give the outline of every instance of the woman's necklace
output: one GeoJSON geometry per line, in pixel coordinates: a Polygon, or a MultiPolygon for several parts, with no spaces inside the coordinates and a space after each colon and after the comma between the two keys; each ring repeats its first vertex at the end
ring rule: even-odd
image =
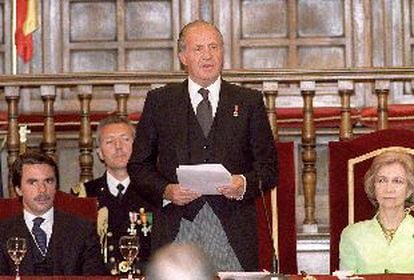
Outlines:
{"type": "MultiPolygon", "coordinates": [[[[385,227],[381,221],[379,215],[376,216],[378,222],[380,226],[384,236],[388,244],[390,244],[392,241],[398,228],[398,225],[396,228],[392,228],[390,229],[385,227]]],[[[405,219],[405,216],[408,214],[405,214],[404,217],[405,219]]]]}
{"type": "Polygon", "coordinates": [[[394,237],[396,230],[397,229],[389,229],[385,228],[385,227],[381,222],[379,218],[377,218],[377,219],[379,223],[384,236],[388,244],[390,244],[392,241],[394,237]]]}

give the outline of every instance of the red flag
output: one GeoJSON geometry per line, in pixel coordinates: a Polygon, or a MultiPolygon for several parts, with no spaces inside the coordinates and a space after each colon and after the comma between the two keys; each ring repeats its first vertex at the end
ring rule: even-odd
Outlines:
{"type": "Polygon", "coordinates": [[[37,0],[17,0],[16,5],[16,23],[15,42],[18,55],[22,58],[26,64],[32,58],[33,52],[32,33],[39,27],[39,23],[37,13],[37,0]]]}

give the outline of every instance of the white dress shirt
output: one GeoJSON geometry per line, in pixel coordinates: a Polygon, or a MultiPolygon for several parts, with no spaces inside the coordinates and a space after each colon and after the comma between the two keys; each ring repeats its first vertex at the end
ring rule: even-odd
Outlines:
{"type": "MultiPolygon", "coordinates": [[[[208,98],[211,104],[212,108],[212,111],[213,119],[215,115],[217,110],[219,100],[219,96],[221,84],[221,77],[219,76],[217,80],[212,84],[205,89],[209,89],[209,93],[208,98]]],[[[203,99],[201,94],[198,92],[200,88],[204,88],[193,81],[189,77],[188,82],[188,89],[191,102],[194,112],[196,112],[196,109],[199,104],[203,99]]]]}
{"type": "Polygon", "coordinates": [[[33,221],[36,217],[40,217],[44,219],[45,219],[40,226],[41,229],[44,230],[47,236],[47,243],[46,241],[47,247],[48,247],[51,236],[53,231],[54,215],[54,206],[47,211],[47,212],[40,216],[36,216],[30,213],[26,210],[24,208],[23,213],[23,215],[25,223],[34,240],[35,240],[35,238],[32,232],[33,225],[33,221]]]}
{"type": "Polygon", "coordinates": [[[119,191],[117,188],[118,185],[121,184],[124,186],[122,193],[124,195],[130,183],[130,178],[128,177],[125,179],[121,181],[120,181],[113,176],[108,172],[106,172],[106,179],[110,193],[114,196],[116,197],[117,196],[119,191]]]}

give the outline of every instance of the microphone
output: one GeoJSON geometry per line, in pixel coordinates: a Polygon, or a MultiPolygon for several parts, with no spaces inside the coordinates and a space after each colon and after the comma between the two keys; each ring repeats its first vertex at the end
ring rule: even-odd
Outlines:
{"type": "Polygon", "coordinates": [[[259,182],[258,186],[262,200],[263,207],[266,220],[267,233],[270,240],[271,240],[272,260],[272,269],[271,273],[267,275],[263,278],[260,279],[264,280],[286,280],[288,279],[285,275],[280,273],[279,270],[279,264],[274,243],[271,224],[270,220],[269,213],[266,202],[265,196],[262,185],[262,181],[260,179],[259,182]]]}

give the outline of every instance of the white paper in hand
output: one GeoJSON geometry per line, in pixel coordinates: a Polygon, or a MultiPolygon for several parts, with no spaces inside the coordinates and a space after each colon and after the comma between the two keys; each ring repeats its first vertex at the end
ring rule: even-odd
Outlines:
{"type": "Polygon", "coordinates": [[[219,164],[200,164],[198,165],[180,165],[177,169],[177,175],[179,184],[194,191],[198,192],[204,195],[221,195],[216,189],[221,186],[228,185],[231,183],[231,175],[227,169],[223,165],[219,164]]]}

